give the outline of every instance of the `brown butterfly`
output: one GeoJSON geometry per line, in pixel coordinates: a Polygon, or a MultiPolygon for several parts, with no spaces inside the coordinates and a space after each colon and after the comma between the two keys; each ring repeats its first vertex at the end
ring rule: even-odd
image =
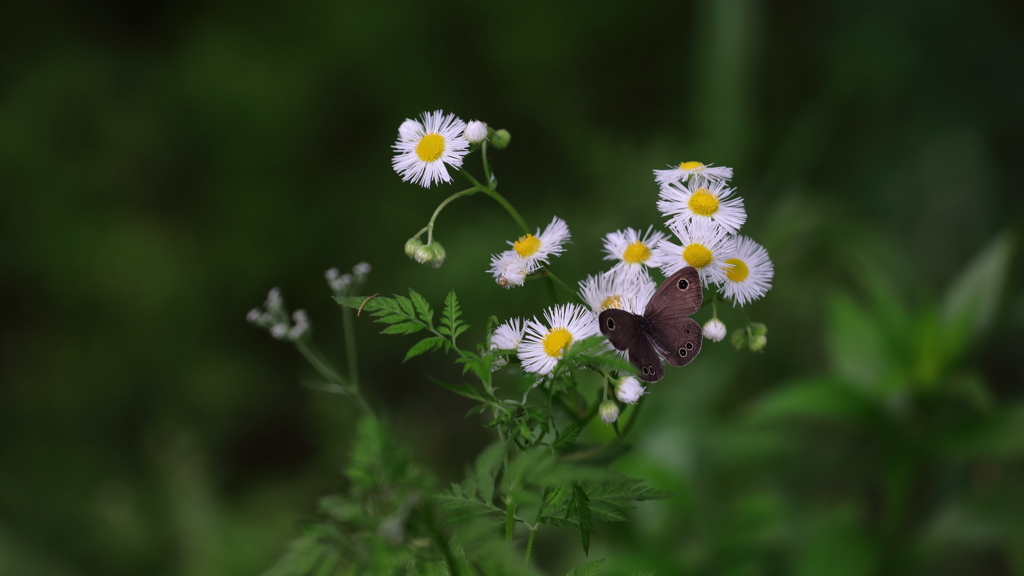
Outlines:
{"type": "Polygon", "coordinates": [[[688,317],[702,306],[702,289],[699,276],[695,268],[689,266],[680,270],[667,279],[657,290],[647,305],[643,314],[639,315],[617,309],[604,310],[599,316],[600,329],[617,350],[628,350],[628,358],[641,372],[640,379],[646,382],[655,382],[663,378],[665,370],[661,358],[673,366],[683,366],[690,362],[700,351],[702,340],[702,328],[696,321],[688,317]]]}

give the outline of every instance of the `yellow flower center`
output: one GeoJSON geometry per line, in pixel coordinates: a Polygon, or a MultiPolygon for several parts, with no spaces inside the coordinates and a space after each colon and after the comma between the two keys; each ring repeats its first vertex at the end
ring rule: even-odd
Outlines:
{"type": "Polygon", "coordinates": [[[710,264],[713,258],[712,252],[709,249],[702,245],[694,243],[687,246],[684,250],[682,256],[687,263],[695,268],[700,269],[710,264]]]}
{"type": "Polygon", "coordinates": [[[572,335],[566,328],[553,328],[545,336],[542,341],[543,346],[546,354],[555,358],[561,358],[564,349],[567,348],[572,341],[572,335]]]}
{"type": "Polygon", "coordinates": [[[441,156],[445,148],[445,143],[444,138],[439,134],[435,133],[431,133],[424,136],[417,145],[415,151],[420,160],[427,162],[437,161],[441,156]]]}
{"type": "Polygon", "coordinates": [[[604,311],[610,309],[621,309],[621,296],[613,295],[605,298],[600,307],[600,311],[604,311]]]}
{"type": "Polygon", "coordinates": [[[727,269],[726,274],[729,280],[736,282],[740,282],[746,279],[749,274],[749,269],[745,262],[736,258],[732,258],[725,261],[725,264],[732,264],[731,268],[727,269]]]}
{"type": "Polygon", "coordinates": [[[716,196],[710,193],[707,188],[698,188],[691,195],[688,201],[688,206],[693,213],[697,215],[706,217],[714,215],[717,211],[719,206],[719,202],[716,196]]]}
{"type": "Polygon", "coordinates": [[[644,263],[651,255],[651,250],[646,245],[639,241],[636,241],[627,247],[623,254],[623,259],[626,263],[633,264],[644,263]]]}
{"type": "Polygon", "coordinates": [[[679,170],[694,170],[701,169],[705,166],[701,163],[696,161],[690,161],[688,162],[682,162],[679,166],[679,170]]]}
{"type": "Polygon", "coordinates": [[[513,249],[522,257],[529,257],[538,251],[541,245],[540,240],[530,233],[521,237],[513,243],[513,249]]]}

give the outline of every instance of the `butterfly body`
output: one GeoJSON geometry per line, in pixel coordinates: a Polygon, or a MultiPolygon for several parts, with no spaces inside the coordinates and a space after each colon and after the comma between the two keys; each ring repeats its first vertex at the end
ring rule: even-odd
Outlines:
{"type": "Polygon", "coordinates": [[[627,351],[629,359],[641,372],[640,378],[646,382],[656,382],[664,376],[663,360],[674,366],[685,366],[699,353],[702,340],[701,326],[689,316],[701,308],[702,294],[699,276],[693,267],[685,267],[668,278],[657,290],[642,314],[635,314],[617,309],[604,310],[599,316],[600,329],[616,349],[627,351]]]}

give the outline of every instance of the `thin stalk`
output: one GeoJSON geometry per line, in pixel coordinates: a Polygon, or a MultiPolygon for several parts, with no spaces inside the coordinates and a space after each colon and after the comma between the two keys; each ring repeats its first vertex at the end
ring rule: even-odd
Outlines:
{"type": "Polygon", "coordinates": [[[528,541],[525,554],[525,561],[528,562],[530,558],[533,543],[535,534],[537,530],[536,526],[530,530],[529,535],[528,541]]]}
{"type": "Polygon", "coordinates": [[[295,344],[297,348],[300,352],[321,375],[336,384],[343,387],[356,401],[358,407],[366,414],[373,414],[372,410],[359,391],[358,387],[347,381],[339,375],[337,371],[324,359],[311,343],[307,343],[301,340],[295,344]]]}
{"type": "Polygon", "coordinates": [[[485,174],[485,178],[487,182],[487,186],[490,187],[492,178],[488,163],[487,150],[487,140],[485,139],[482,143],[481,150],[484,170],[485,174]]]}
{"type": "Polygon", "coordinates": [[[357,354],[356,343],[354,333],[354,323],[352,315],[352,309],[346,306],[342,306],[344,340],[349,376],[349,381],[352,386],[358,388],[358,377],[357,354]]]}
{"type": "Polygon", "coordinates": [[[512,205],[502,196],[495,190],[489,186],[483,185],[464,169],[460,169],[460,172],[473,184],[486,194],[490,196],[498,202],[511,216],[526,234],[531,234],[530,230],[523,219],[512,205]]]}
{"type": "Polygon", "coordinates": [[[454,193],[438,205],[433,214],[427,226],[428,239],[427,242],[428,245],[432,243],[432,233],[434,226],[434,222],[444,207],[453,201],[460,197],[470,195],[480,190],[481,186],[477,183],[474,187],[454,193]]]}
{"type": "Polygon", "coordinates": [[[511,541],[513,539],[515,515],[514,512],[514,503],[510,495],[506,500],[506,517],[505,526],[506,532],[505,536],[507,541],[511,541]]]}

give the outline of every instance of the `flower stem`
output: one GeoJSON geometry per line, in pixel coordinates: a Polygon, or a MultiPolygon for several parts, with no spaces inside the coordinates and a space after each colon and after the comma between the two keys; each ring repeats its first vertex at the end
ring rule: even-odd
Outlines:
{"type": "Polygon", "coordinates": [[[531,234],[530,229],[514,207],[501,195],[495,190],[488,185],[483,185],[464,169],[459,170],[464,176],[481,191],[496,200],[511,216],[526,234],[531,234]]]}
{"type": "Polygon", "coordinates": [[[487,150],[487,141],[486,139],[482,141],[481,152],[481,156],[482,156],[484,172],[488,187],[490,187],[492,178],[488,163],[487,150]]]}
{"type": "Polygon", "coordinates": [[[535,533],[536,533],[537,528],[536,526],[530,530],[529,535],[528,541],[525,554],[525,561],[529,561],[532,549],[533,542],[535,533]]]}
{"type": "Polygon", "coordinates": [[[460,197],[470,195],[482,189],[478,183],[476,186],[453,194],[439,204],[435,210],[426,228],[427,229],[428,237],[427,243],[429,246],[432,242],[432,234],[434,226],[434,222],[444,207],[453,201],[460,197]]]}
{"type": "Polygon", "coordinates": [[[349,381],[351,386],[358,389],[358,378],[357,355],[352,313],[352,309],[344,305],[342,308],[344,339],[349,376],[349,381]]]}
{"type": "Polygon", "coordinates": [[[514,530],[514,522],[515,518],[514,511],[514,503],[510,495],[506,500],[506,520],[505,524],[506,532],[505,536],[507,541],[512,541],[514,530]]]}
{"type": "Polygon", "coordinates": [[[343,387],[356,401],[357,405],[364,414],[373,414],[372,410],[361,394],[357,385],[342,378],[338,373],[319,353],[312,344],[300,340],[296,343],[296,347],[300,352],[321,375],[336,384],[343,387]]]}

